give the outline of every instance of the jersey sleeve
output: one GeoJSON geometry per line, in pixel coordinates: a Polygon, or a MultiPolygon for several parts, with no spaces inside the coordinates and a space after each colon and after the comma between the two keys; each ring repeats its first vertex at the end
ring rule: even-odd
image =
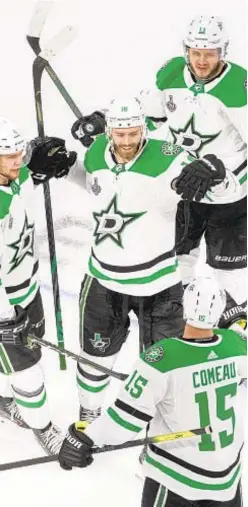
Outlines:
{"type": "Polygon", "coordinates": [[[86,189],[86,171],[85,167],[84,162],[81,161],[77,159],[73,166],[71,167],[68,175],[66,179],[70,182],[74,183],[81,187],[86,189]]]}
{"type": "MultiPolygon", "coordinates": [[[[132,439],[143,430],[155,415],[157,405],[166,395],[167,387],[167,377],[160,372],[156,367],[152,367],[143,355],[136,363],[133,371],[129,376],[119,393],[118,397],[114,402],[99,419],[90,424],[86,431],[87,435],[98,445],[121,443],[132,439]]],[[[152,358],[153,348],[152,346],[145,354],[149,353],[152,358]]],[[[155,362],[151,364],[159,364],[155,362]]]]}

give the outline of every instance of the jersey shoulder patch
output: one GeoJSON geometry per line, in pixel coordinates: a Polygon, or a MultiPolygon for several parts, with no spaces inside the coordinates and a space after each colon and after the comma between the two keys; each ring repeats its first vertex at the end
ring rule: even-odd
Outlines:
{"type": "Polygon", "coordinates": [[[162,90],[174,88],[185,88],[186,86],[183,73],[185,66],[185,61],[183,57],[175,57],[166,62],[160,69],[157,74],[156,79],[156,83],[158,90],[162,90]]]}
{"type": "Polygon", "coordinates": [[[213,89],[208,93],[216,97],[227,107],[232,107],[237,108],[245,106],[247,103],[247,71],[242,67],[229,61],[230,66],[230,70],[216,85],[213,89]]]}
{"type": "Polygon", "coordinates": [[[87,172],[91,173],[97,170],[106,168],[107,167],[104,155],[105,155],[105,151],[108,143],[108,140],[105,134],[100,134],[97,138],[92,144],[87,151],[84,158],[84,166],[87,172]]]}

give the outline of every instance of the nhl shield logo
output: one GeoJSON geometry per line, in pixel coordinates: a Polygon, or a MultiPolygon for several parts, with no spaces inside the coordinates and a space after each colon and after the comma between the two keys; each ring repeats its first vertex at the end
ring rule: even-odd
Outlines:
{"type": "Polygon", "coordinates": [[[94,195],[98,196],[102,189],[98,182],[98,178],[96,177],[94,177],[94,180],[92,186],[91,184],[91,189],[94,194],[94,195]]]}
{"type": "Polygon", "coordinates": [[[169,99],[166,103],[166,105],[168,109],[170,112],[174,112],[175,111],[177,107],[174,101],[173,100],[173,96],[171,95],[169,95],[169,99]]]}

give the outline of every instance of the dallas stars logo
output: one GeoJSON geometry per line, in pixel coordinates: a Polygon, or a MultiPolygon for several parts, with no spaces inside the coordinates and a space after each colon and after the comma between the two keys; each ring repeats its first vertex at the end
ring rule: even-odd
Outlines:
{"type": "Polygon", "coordinates": [[[114,196],[106,210],[104,210],[100,213],[94,212],[93,214],[97,224],[94,232],[95,240],[96,245],[108,238],[115,242],[119,246],[123,248],[122,239],[121,235],[126,227],[126,226],[146,213],[147,212],[134,213],[126,214],[121,212],[117,207],[117,196],[114,196]]]}
{"type": "Polygon", "coordinates": [[[189,152],[193,157],[199,158],[200,152],[205,145],[211,142],[219,136],[220,132],[216,134],[210,135],[206,135],[202,134],[195,129],[195,124],[194,113],[183,129],[174,130],[171,126],[170,130],[173,137],[174,144],[181,146],[185,150],[189,152]]]}
{"type": "Polygon", "coordinates": [[[90,339],[89,341],[90,341],[93,347],[101,352],[105,352],[105,350],[110,344],[110,338],[108,337],[102,337],[100,333],[95,333],[94,335],[94,339],[90,339]]]}
{"type": "Polygon", "coordinates": [[[25,216],[24,225],[19,237],[16,241],[8,245],[10,248],[14,249],[15,252],[10,262],[11,267],[8,273],[12,272],[23,260],[27,256],[34,256],[34,228],[33,224],[29,224],[26,214],[25,216]]]}

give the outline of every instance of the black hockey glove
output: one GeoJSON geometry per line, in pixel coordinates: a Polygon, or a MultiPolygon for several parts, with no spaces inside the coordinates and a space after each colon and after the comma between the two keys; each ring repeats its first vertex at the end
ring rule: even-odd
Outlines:
{"type": "Polygon", "coordinates": [[[0,321],[0,343],[11,345],[23,345],[23,346],[27,345],[29,333],[31,326],[27,311],[20,306],[15,306],[16,317],[10,320],[4,320],[0,321]]]}
{"type": "Polygon", "coordinates": [[[86,426],[85,422],[80,421],[80,422],[71,424],[68,429],[66,436],[63,442],[60,450],[58,459],[61,467],[65,470],[70,470],[74,467],[78,467],[83,468],[89,466],[93,461],[92,452],[92,448],[94,443],[84,432],[86,426]]]}
{"type": "Polygon", "coordinates": [[[237,323],[242,327],[240,328],[246,329],[247,325],[247,314],[245,310],[242,306],[237,304],[230,294],[226,291],[226,306],[224,311],[219,321],[218,327],[221,328],[230,328],[233,324],[237,323]]]}
{"type": "Polygon", "coordinates": [[[89,115],[84,117],[76,121],[73,125],[71,129],[72,136],[83,144],[84,147],[88,148],[94,141],[94,136],[104,133],[106,124],[105,116],[101,111],[96,111],[89,115]]]}
{"type": "Polygon", "coordinates": [[[190,201],[194,200],[199,202],[212,187],[222,182],[226,175],[226,170],[222,161],[214,155],[207,155],[202,159],[198,159],[185,166],[177,179],[172,183],[172,187],[175,189],[177,194],[181,195],[182,199],[190,201]]]}
{"type": "Polygon", "coordinates": [[[60,178],[68,174],[70,167],[75,163],[77,156],[76,152],[67,152],[65,145],[65,141],[62,139],[54,137],[48,137],[42,138],[38,137],[31,141],[32,152],[32,156],[28,166],[32,174],[34,184],[38,184],[43,183],[53,177],[60,178]]]}

